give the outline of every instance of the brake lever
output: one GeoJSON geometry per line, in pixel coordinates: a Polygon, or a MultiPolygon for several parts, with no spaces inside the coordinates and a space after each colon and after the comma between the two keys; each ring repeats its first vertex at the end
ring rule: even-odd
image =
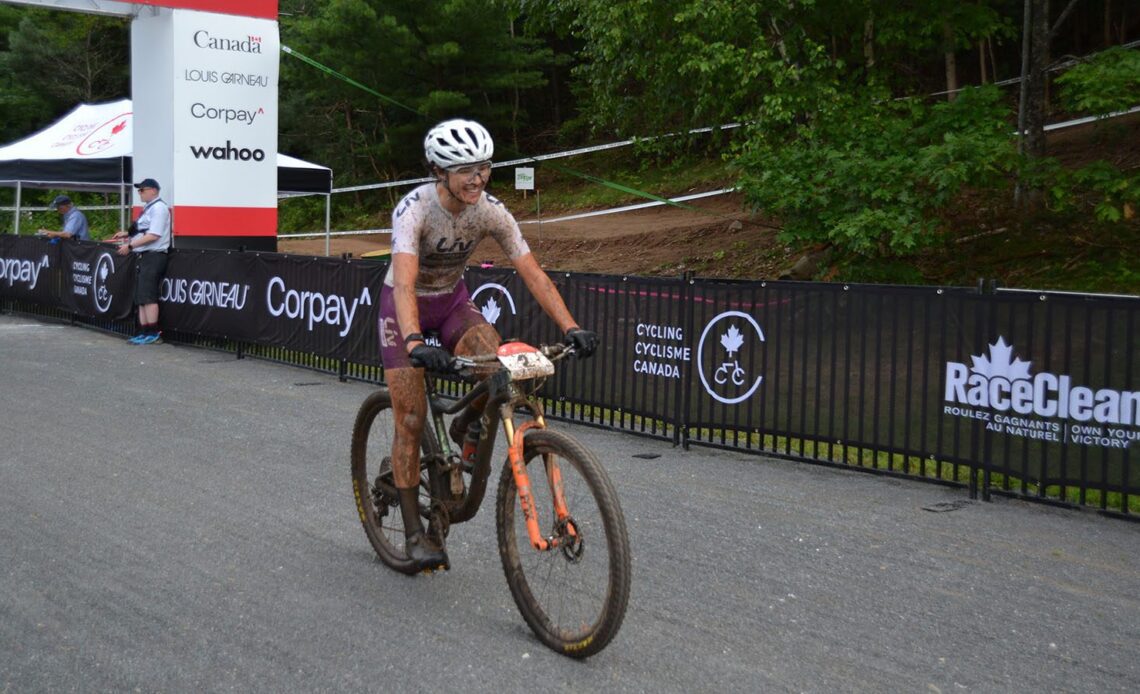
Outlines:
{"type": "Polygon", "coordinates": [[[457,373],[463,369],[473,368],[477,364],[474,360],[464,356],[457,356],[452,358],[450,365],[451,369],[457,373]]]}
{"type": "Polygon", "coordinates": [[[553,361],[556,361],[575,353],[576,349],[572,344],[566,343],[556,343],[546,346],[543,351],[544,355],[553,361]]]}

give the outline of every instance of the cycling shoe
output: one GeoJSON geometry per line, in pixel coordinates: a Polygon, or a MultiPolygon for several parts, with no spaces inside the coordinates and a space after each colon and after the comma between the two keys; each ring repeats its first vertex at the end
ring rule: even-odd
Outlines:
{"type": "Polygon", "coordinates": [[[415,533],[406,539],[405,550],[408,558],[413,562],[416,572],[428,572],[441,569],[446,570],[450,569],[449,559],[446,551],[429,540],[424,532],[420,531],[415,533]]]}

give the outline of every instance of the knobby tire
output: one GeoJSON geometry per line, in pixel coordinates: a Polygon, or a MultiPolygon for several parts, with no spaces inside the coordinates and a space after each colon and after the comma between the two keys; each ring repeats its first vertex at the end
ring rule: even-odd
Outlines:
{"type": "MultiPolygon", "coordinates": [[[[359,409],[353,429],[351,452],[351,467],[353,490],[358,514],[370,543],[381,561],[393,570],[407,574],[417,573],[414,564],[408,559],[404,549],[404,529],[397,498],[377,493],[376,484],[383,459],[390,456],[394,426],[390,395],[387,389],[381,389],[368,397],[359,409]]],[[[421,447],[426,458],[435,454],[437,446],[426,425],[421,447]]],[[[421,481],[421,500],[426,492],[421,481]]]]}
{"type": "Polygon", "coordinates": [[[630,591],[630,552],[625,522],[613,485],[595,455],[568,435],[552,430],[532,430],[525,435],[524,457],[543,535],[550,535],[554,526],[553,500],[544,465],[544,453],[553,455],[560,469],[570,514],[581,531],[582,545],[577,561],[560,549],[537,551],[530,545],[510,464],[505,465],[498,485],[496,515],[499,550],[510,591],[525,621],[547,647],[571,657],[586,658],[602,650],[616,636],[624,618],[630,591]]]}

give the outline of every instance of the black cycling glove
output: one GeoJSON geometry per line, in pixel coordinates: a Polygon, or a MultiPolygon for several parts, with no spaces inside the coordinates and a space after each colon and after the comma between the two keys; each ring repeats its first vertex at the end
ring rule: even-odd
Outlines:
{"type": "Polygon", "coordinates": [[[445,350],[425,344],[421,344],[413,348],[409,355],[414,366],[421,366],[429,371],[446,373],[451,371],[451,355],[445,350]]]}
{"type": "Polygon", "coordinates": [[[566,332],[564,342],[574,348],[578,357],[583,358],[589,357],[596,350],[599,341],[598,336],[595,332],[579,328],[572,328],[566,332]]]}

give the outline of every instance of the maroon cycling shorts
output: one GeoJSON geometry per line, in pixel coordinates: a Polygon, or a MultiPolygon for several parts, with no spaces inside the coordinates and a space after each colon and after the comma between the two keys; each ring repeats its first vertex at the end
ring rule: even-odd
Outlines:
{"type": "MultiPolygon", "coordinates": [[[[452,352],[459,341],[467,331],[476,326],[488,323],[471,300],[465,283],[460,281],[451,293],[416,297],[421,329],[426,335],[429,331],[438,333],[440,346],[452,352]]],[[[392,286],[383,285],[380,295],[378,327],[382,363],[385,369],[412,367],[404,342],[404,337],[398,325],[392,286]]],[[[428,336],[429,343],[435,342],[428,336]]]]}

